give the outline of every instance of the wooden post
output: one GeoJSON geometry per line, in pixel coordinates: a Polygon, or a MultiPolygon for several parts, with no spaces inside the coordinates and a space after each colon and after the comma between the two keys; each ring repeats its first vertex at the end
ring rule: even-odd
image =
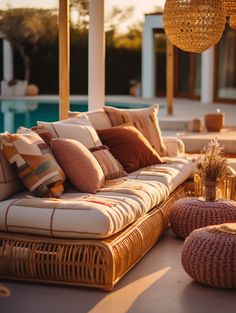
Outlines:
{"type": "Polygon", "coordinates": [[[59,0],[59,120],[68,118],[68,113],[70,105],[69,103],[70,89],[70,53],[69,48],[70,50],[69,43],[69,0],[59,0]]]}
{"type": "Polygon", "coordinates": [[[173,45],[169,40],[167,37],[167,64],[166,68],[167,70],[166,77],[167,81],[166,85],[167,93],[167,115],[173,115],[173,103],[174,85],[174,57],[173,53],[174,49],[173,45]]]}
{"type": "Polygon", "coordinates": [[[104,0],[90,0],[89,3],[89,49],[88,54],[89,58],[88,79],[88,107],[89,111],[99,109],[104,106],[105,102],[105,43],[104,20],[104,0]]]}

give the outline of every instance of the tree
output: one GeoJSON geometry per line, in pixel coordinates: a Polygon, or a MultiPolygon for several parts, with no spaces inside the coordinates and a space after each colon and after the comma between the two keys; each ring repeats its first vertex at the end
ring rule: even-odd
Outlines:
{"type": "Polygon", "coordinates": [[[4,10],[0,11],[0,30],[6,37],[12,45],[14,49],[18,50],[23,60],[24,64],[24,79],[29,81],[30,77],[31,58],[33,54],[36,50],[41,41],[53,40],[56,36],[58,31],[57,18],[53,11],[47,10],[30,9],[26,8],[13,9],[9,8],[8,10],[4,10]]]}

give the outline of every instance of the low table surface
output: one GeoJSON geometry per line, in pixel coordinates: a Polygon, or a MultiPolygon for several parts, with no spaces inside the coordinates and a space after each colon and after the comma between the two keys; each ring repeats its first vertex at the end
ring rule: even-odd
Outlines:
{"type": "Polygon", "coordinates": [[[185,149],[187,153],[198,153],[202,150],[203,146],[207,144],[212,139],[217,138],[220,144],[225,146],[224,147],[224,152],[227,154],[231,154],[235,155],[236,153],[236,128],[232,127],[227,127],[229,128],[224,128],[219,132],[210,132],[206,131],[198,132],[180,132],[176,134],[177,137],[183,141],[185,145],[185,149]]]}

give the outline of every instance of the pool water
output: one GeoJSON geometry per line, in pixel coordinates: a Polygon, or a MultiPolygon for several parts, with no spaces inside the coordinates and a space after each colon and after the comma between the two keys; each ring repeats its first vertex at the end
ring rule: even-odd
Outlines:
{"type": "MultiPolygon", "coordinates": [[[[6,131],[11,132],[15,132],[19,126],[30,127],[37,125],[37,121],[57,121],[59,118],[59,106],[58,102],[54,101],[40,102],[32,100],[0,100],[0,132],[6,131]]],[[[114,103],[109,102],[105,104],[111,106],[119,108],[126,108],[124,109],[137,108],[148,107],[149,104],[114,103]]],[[[88,110],[88,103],[80,101],[78,102],[70,102],[70,110],[75,111],[84,112],[88,110]]]]}

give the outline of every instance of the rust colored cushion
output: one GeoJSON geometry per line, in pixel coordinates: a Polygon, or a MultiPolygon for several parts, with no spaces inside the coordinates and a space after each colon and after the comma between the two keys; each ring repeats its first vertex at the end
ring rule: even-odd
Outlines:
{"type": "Polygon", "coordinates": [[[110,119],[112,126],[117,126],[128,123],[136,127],[145,137],[149,142],[154,149],[162,156],[167,156],[167,150],[161,134],[161,132],[158,120],[158,115],[159,105],[155,104],[150,107],[139,109],[121,109],[105,106],[104,109],[110,119]]]}
{"type": "Polygon", "coordinates": [[[104,145],[109,146],[110,151],[113,155],[121,164],[126,172],[130,172],[135,171],[141,168],[149,166],[155,164],[162,163],[162,160],[158,153],[154,150],[145,137],[133,126],[127,125],[123,125],[101,130],[97,130],[99,136],[104,145]]]}
{"type": "Polygon", "coordinates": [[[100,189],[104,182],[104,175],[102,170],[98,162],[89,150],[81,143],[73,139],[54,138],[51,142],[51,149],[54,155],[59,163],[63,169],[65,173],[68,178],[77,189],[82,192],[95,193],[100,189]]]}

